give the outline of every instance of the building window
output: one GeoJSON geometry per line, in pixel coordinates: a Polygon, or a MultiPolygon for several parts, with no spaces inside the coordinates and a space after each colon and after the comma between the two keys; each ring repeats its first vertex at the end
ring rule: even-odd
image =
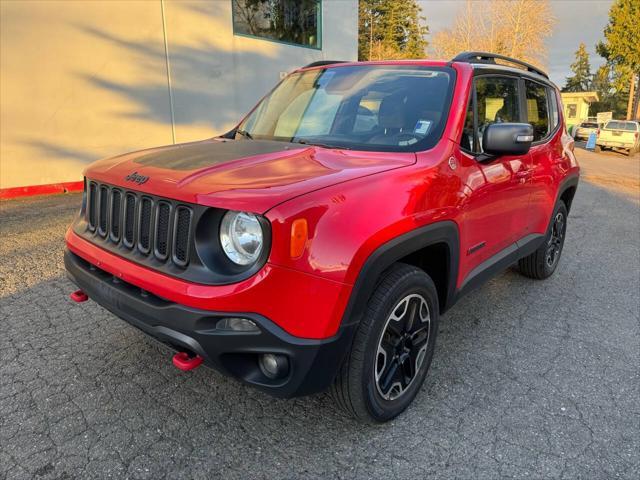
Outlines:
{"type": "Polygon", "coordinates": [[[575,104],[568,104],[567,106],[568,118],[576,118],[577,114],[577,105],[575,104]]]}
{"type": "Polygon", "coordinates": [[[321,0],[232,0],[232,11],[234,35],[244,35],[317,49],[321,49],[321,0]]]}

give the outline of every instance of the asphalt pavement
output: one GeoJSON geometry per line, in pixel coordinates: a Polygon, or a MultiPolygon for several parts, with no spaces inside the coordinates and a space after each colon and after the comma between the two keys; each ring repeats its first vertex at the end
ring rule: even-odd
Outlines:
{"type": "Polygon", "coordinates": [[[640,475],[640,187],[637,182],[640,158],[579,153],[585,172],[571,212],[563,255],[556,274],[548,281],[531,281],[511,269],[465,298],[443,317],[434,362],[421,392],[407,412],[390,423],[376,427],[362,425],[339,413],[326,394],[292,400],[276,400],[204,367],[184,374],[171,366],[171,353],[94,303],[73,304],[68,297],[74,286],[63,275],[63,234],[79,205],[79,195],[66,195],[0,202],[0,479],[29,478],[203,478],[247,479],[258,478],[534,478],[638,479],[640,475]]]}

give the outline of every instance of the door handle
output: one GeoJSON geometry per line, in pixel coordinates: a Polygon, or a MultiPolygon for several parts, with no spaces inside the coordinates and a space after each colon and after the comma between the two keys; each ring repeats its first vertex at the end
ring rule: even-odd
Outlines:
{"type": "Polygon", "coordinates": [[[531,177],[533,171],[530,169],[526,169],[528,170],[524,170],[518,171],[515,175],[515,176],[519,181],[520,183],[524,183],[528,180],[527,179],[531,177]]]}

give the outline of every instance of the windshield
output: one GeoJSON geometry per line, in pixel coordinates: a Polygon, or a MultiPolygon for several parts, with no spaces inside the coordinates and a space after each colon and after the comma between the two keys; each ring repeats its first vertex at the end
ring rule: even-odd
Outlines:
{"type": "Polygon", "coordinates": [[[244,140],[263,139],[321,145],[330,147],[366,150],[399,151],[418,151],[433,147],[441,136],[447,116],[451,100],[454,71],[450,68],[386,65],[368,66],[349,66],[311,70],[290,75],[275,88],[238,127],[235,138],[244,140]]]}

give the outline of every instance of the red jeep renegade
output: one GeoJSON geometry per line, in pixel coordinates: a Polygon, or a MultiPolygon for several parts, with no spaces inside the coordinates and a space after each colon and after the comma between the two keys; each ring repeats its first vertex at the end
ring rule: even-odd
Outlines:
{"type": "Polygon", "coordinates": [[[71,296],[78,302],[89,297],[129,323],[176,350],[173,363],[185,371],[204,363],[275,396],[290,397],[331,389],[337,402],[358,419],[385,422],[402,412],[419,392],[432,360],[440,315],[471,289],[516,262],[524,275],[540,280],[550,276],[557,267],[563,246],[567,217],[580,175],[570,136],[566,134],[558,90],[543,72],[523,62],[487,53],[463,53],[451,61],[317,62],[290,74],[229,133],[209,140],[150,149],[96,162],[87,168],[82,210],[66,234],[65,266],[70,277],[81,289],[71,296]]]}

